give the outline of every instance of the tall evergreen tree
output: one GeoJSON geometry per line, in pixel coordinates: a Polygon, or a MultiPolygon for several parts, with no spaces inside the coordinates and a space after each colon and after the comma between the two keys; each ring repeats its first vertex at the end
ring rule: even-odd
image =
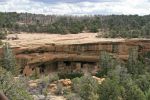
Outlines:
{"type": "Polygon", "coordinates": [[[135,48],[131,48],[130,53],[129,51],[129,56],[127,64],[127,68],[129,73],[133,75],[139,74],[143,74],[145,70],[145,66],[144,66],[143,62],[142,62],[139,60],[138,49],[136,46],[135,48]]]}
{"type": "Polygon", "coordinates": [[[102,51],[100,54],[100,59],[99,63],[100,61],[99,65],[101,69],[101,73],[104,75],[107,75],[109,70],[110,70],[114,67],[115,61],[111,55],[105,51],[102,51]]]}
{"type": "Polygon", "coordinates": [[[17,75],[18,71],[18,69],[15,58],[11,49],[9,43],[5,43],[3,46],[3,55],[2,64],[3,68],[4,68],[9,71],[13,73],[11,74],[17,75]]]}

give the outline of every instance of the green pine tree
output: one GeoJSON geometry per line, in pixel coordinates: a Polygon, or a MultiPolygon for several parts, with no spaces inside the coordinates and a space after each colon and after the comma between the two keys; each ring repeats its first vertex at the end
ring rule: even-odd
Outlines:
{"type": "Polygon", "coordinates": [[[5,43],[3,47],[3,55],[2,64],[3,68],[4,68],[8,71],[10,71],[13,75],[17,75],[19,71],[19,68],[17,67],[16,60],[10,47],[9,43],[5,43]]]}

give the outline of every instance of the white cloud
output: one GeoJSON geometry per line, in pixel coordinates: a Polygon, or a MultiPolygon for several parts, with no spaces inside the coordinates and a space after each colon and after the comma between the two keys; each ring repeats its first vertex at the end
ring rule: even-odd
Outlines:
{"type": "Polygon", "coordinates": [[[29,0],[0,0],[4,2],[0,2],[0,11],[7,12],[25,12],[41,14],[81,14],[79,15],[86,14],[136,14],[143,15],[150,14],[150,4],[149,0],[118,0],[118,2],[102,2],[102,0],[97,0],[97,2],[88,2],[88,0],[85,2],[68,3],[62,2],[55,3],[45,2],[36,2],[36,0],[33,1],[29,0]]]}

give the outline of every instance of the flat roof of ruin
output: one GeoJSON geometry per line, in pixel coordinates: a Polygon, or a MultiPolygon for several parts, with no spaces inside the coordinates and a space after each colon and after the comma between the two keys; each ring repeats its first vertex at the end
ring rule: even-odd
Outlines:
{"type": "MultiPolygon", "coordinates": [[[[38,33],[40,34],[36,33],[31,33],[33,34],[27,33],[20,33],[22,34],[18,34],[18,38],[20,39],[14,40],[3,40],[3,42],[9,42],[11,46],[11,47],[28,48],[38,47],[44,45],[56,44],[57,45],[65,45],[78,44],[82,44],[99,43],[103,43],[120,42],[131,41],[135,40],[136,41],[141,40],[146,41],[144,40],[149,41],[150,41],[150,39],[146,39],[140,38],[141,39],[137,38],[139,39],[136,38],[132,39],[116,38],[98,38],[96,37],[98,33],[87,33],[71,34],[62,35],[58,34],[54,34],[38,33]]],[[[11,34],[9,35],[8,36],[8,37],[12,37],[16,34],[11,34]]]]}

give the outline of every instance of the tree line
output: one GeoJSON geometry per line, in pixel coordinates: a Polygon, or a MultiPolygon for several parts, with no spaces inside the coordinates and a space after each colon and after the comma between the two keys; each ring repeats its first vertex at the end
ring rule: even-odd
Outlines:
{"type": "Polygon", "coordinates": [[[150,15],[141,16],[135,15],[97,15],[89,16],[91,15],[80,16],[54,15],[44,15],[38,14],[22,13],[18,13],[13,12],[9,13],[0,13],[0,23],[1,35],[4,29],[6,29],[15,32],[23,31],[24,32],[35,32],[40,33],[42,32],[58,34],[67,34],[69,33],[74,34],[82,32],[90,32],[103,33],[103,36],[106,37],[112,37],[110,38],[116,37],[135,38],[142,37],[149,38],[150,36],[150,28],[149,30],[150,24],[150,15]]]}

